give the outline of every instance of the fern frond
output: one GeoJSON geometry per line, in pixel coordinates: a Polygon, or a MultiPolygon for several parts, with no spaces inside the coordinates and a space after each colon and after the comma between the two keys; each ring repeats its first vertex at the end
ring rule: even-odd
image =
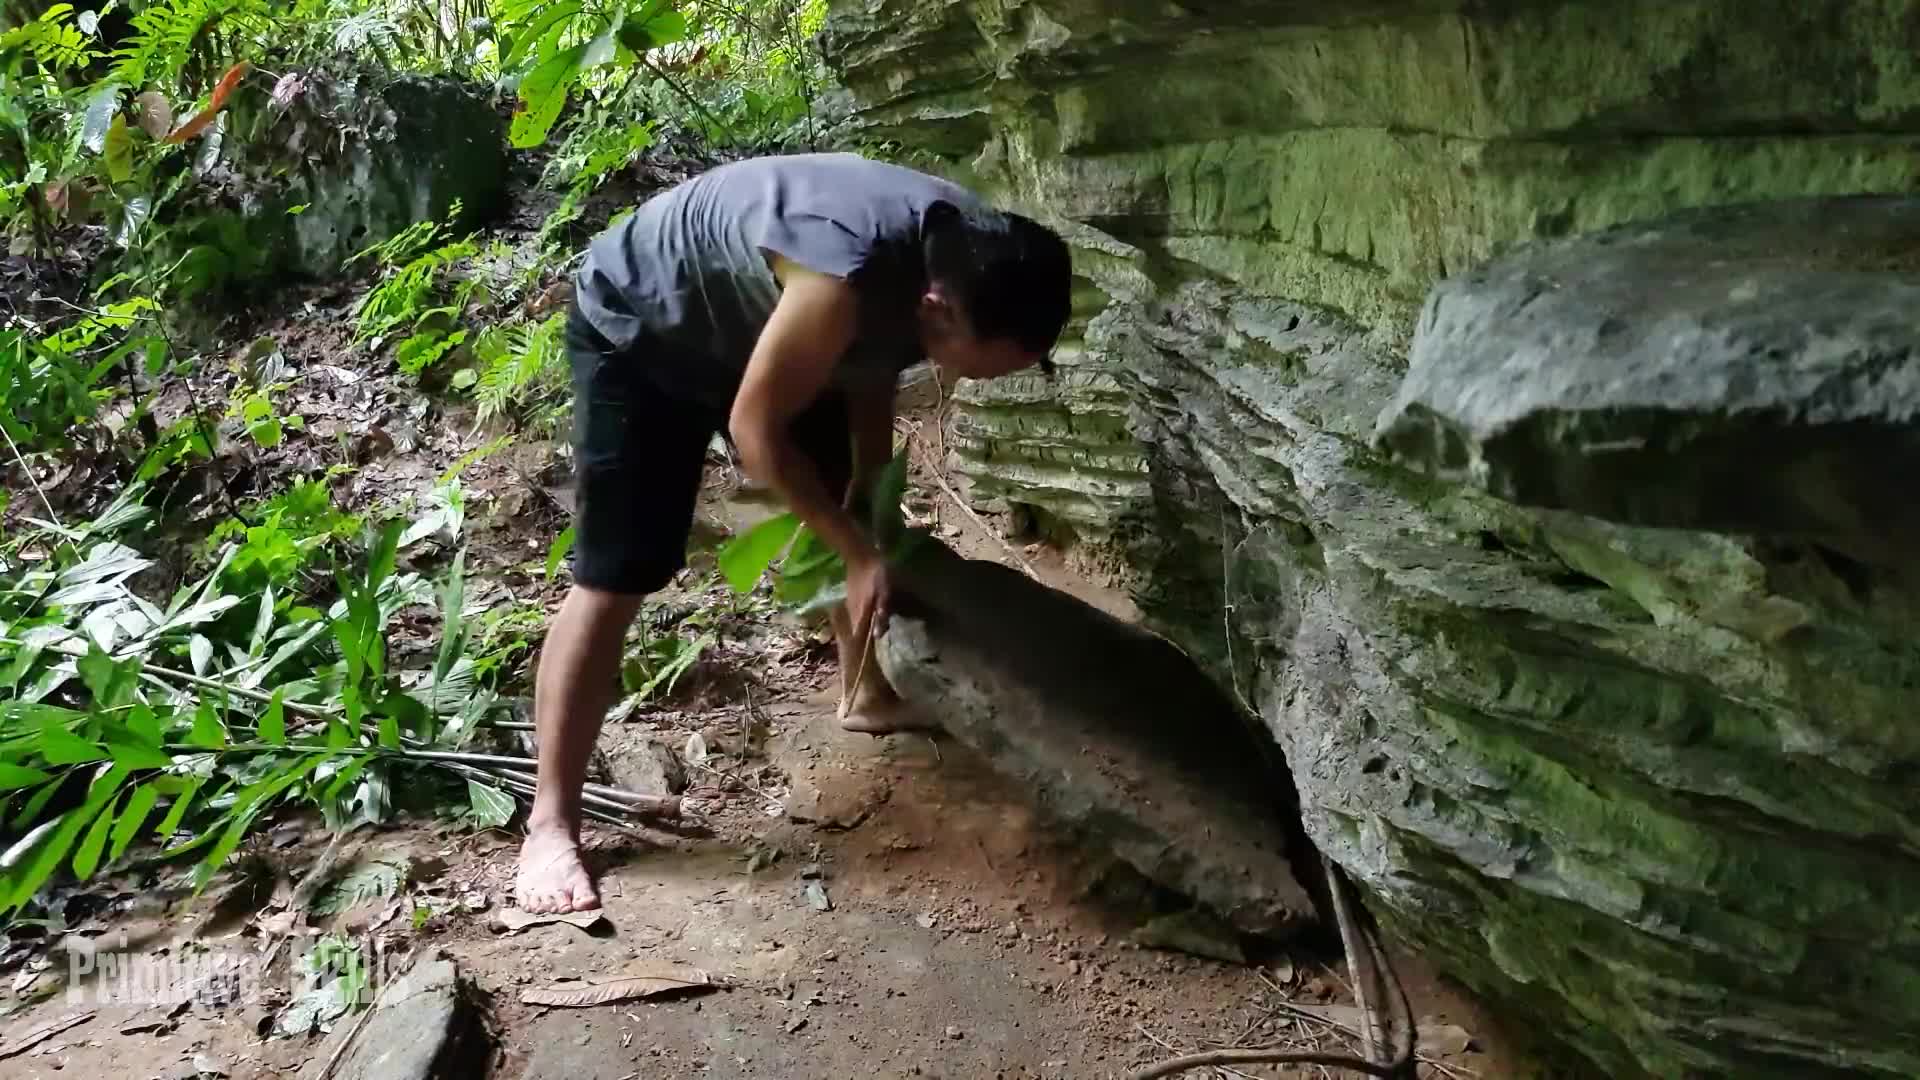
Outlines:
{"type": "Polygon", "coordinates": [[[272,11],[266,0],[163,0],[148,6],[130,18],[134,33],[117,53],[112,78],[136,87],[154,81],[177,82],[186,68],[203,53],[214,51],[209,37],[218,27],[256,31],[265,27],[272,11]]]}
{"type": "Polygon", "coordinates": [[[536,403],[540,398],[559,393],[566,385],[564,338],[564,314],[557,313],[540,323],[522,323],[488,336],[491,340],[476,352],[483,366],[476,390],[478,417],[481,421],[536,403]]]}

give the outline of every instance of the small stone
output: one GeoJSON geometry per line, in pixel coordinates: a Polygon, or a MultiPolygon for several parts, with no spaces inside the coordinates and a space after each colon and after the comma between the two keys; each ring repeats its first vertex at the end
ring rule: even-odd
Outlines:
{"type": "Polygon", "coordinates": [[[838,954],[836,950],[829,950],[820,956],[820,960],[824,962],[831,962],[838,959],[838,954]]]}
{"type": "Polygon", "coordinates": [[[1017,923],[1010,922],[1001,929],[1000,934],[1002,937],[1010,940],[1018,939],[1021,935],[1017,923]]]}
{"type": "Polygon", "coordinates": [[[921,928],[931,930],[936,924],[936,917],[930,913],[927,913],[916,916],[915,921],[921,928]]]}
{"type": "Polygon", "coordinates": [[[819,912],[831,911],[833,906],[831,901],[823,886],[817,881],[810,881],[804,890],[806,899],[810,907],[819,912]]]}
{"type": "Polygon", "coordinates": [[[1081,963],[1077,960],[1070,960],[1067,965],[1070,973],[1077,976],[1081,973],[1081,963]]]}
{"type": "Polygon", "coordinates": [[[946,1038],[953,1040],[961,1040],[964,1036],[964,1032],[958,1026],[948,1025],[945,1030],[946,1038]]]}
{"type": "Polygon", "coordinates": [[[802,870],[800,875],[802,879],[811,880],[824,879],[826,875],[822,866],[818,862],[807,864],[802,870]]]}
{"type": "Polygon", "coordinates": [[[803,1015],[794,1018],[785,1026],[785,1030],[790,1034],[797,1033],[803,1029],[808,1025],[809,1021],[807,1017],[803,1015]]]}

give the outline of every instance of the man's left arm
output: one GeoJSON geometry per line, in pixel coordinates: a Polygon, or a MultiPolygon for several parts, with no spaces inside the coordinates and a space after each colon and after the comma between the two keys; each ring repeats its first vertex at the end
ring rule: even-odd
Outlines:
{"type": "Polygon", "coordinates": [[[848,387],[846,394],[852,454],[852,488],[846,495],[846,505],[856,510],[861,520],[865,520],[865,511],[876,479],[894,456],[894,425],[896,401],[896,381],[890,379],[861,379],[848,387]]]}

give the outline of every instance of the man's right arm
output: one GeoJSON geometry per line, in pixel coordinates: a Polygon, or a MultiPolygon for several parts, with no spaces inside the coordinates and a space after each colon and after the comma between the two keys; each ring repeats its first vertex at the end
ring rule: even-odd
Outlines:
{"type": "Polygon", "coordinates": [[[729,430],[746,469],[775,489],[792,511],[845,561],[848,571],[848,607],[856,626],[884,624],[886,584],[882,559],[843,505],[840,492],[829,492],[810,460],[794,442],[790,434],[791,421],[824,391],[836,366],[855,338],[859,298],[845,281],[778,260],[784,290],[751,355],[729,418],[729,430]]]}

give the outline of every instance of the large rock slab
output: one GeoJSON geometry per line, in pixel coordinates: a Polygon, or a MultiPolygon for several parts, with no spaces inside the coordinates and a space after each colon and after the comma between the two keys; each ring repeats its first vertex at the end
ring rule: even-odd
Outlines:
{"type": "Polygon", "coordinates": [[[954,737],[980,751],[999,770],[1027,784],[1038,806],[1097,847],[1110,852],[1150,878],[1205,905],[1244,931],[1284,937],[1318,921],[1313,903],[1294,872],[1289,852],[1307,854],[1297,820],[1297,801],[1283,759],[1185,655],[1167,641],[992,562],[963,559],[931,541],[902,573],[899,612],[877,650],[883,669],[903,696],[935,716],[954,737]]]}
{"type": "Polygon", "coordinates": [[[835,0],[830,28],[868,128],[1064,228],[1083,282],[1061,378],[962,386],[945,445],[975,491],[1098,542],[1097,561],[1117,556],[1145,617],[1254,708],[1287,756],[1311,840],[1363,885],[1369,907],[1574,1068],[1607,1077],[1783,1079],[1920,1076],[1920,962],[1913,913],[1920,898],[1919,600],[1867,537],[1650,527],[1514,503],[1388,459],[1372,441],[1408,370],[1408,348],[1432,285],[1524,247],[1706,207],[1869,192],[1911,195],[1920,162],[1920,0],[1760,6],[1724,0],[1145,4],[1124,0],[835,0]]]}
{"type": "Polygon", "coordinates": [[[1896,196],[1796,200],[1718,208],[1529,248],[1436,286],[1420,319],[1405,383],[1379,423],[1378,440],[1404,458],[1519,503],[1578,511],[1630,524],[1822,537],[1896,562],[1914,560],[1920,532],[1920,501],[1900,496],[1920,459],[1920,200],[1896,196]]]}

